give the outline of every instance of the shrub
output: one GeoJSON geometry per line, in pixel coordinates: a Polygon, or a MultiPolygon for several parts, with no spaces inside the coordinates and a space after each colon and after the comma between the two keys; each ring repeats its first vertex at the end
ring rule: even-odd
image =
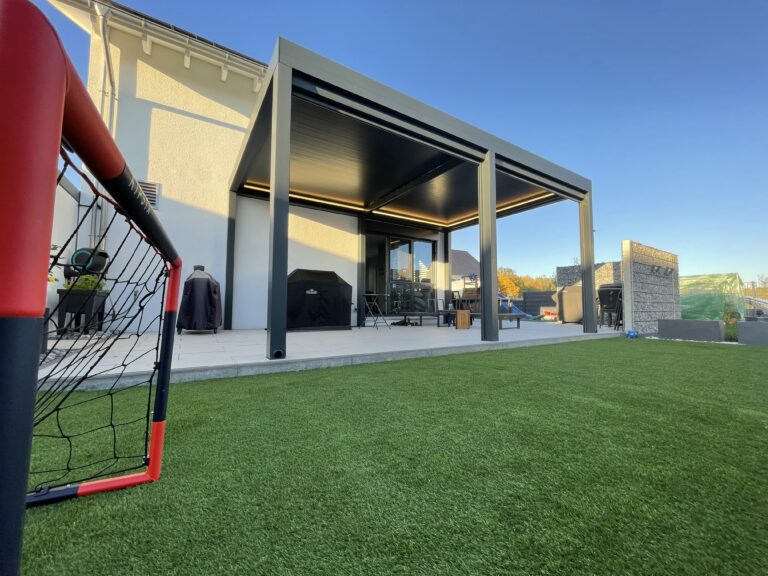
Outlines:
{"type": "Polygon", "coordinates": [[[74,291],[103,291],[105,288],[105,284],[99,275],[91,274],[79,275],[73,282],[72,282],[67,285],[67,287],[74,291]]]}

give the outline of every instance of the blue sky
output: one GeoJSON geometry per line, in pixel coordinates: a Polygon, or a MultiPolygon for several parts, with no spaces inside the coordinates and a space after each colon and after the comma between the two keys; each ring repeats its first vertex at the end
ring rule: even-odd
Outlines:
{"type": "MultiPolygon", "coordinates": [[[[519,2],[414,1],[360,2],[278,2],[228,1],[209,2],[125,0],[131,7],[265,61],[269,59],[278,34],[592,179],[593,185],[596,260],[619,260],[621,239],[631,239],[679,254],[681,274],[739,272],[746,281],[768,272],[768,0],[636,1],[551,0],[519,2]]],[[[572,264],[579,254],[577,212],[575,204],[567,202],[498,221],[499,264],[527,274],[552,274],[556,265],[572,264]]],[[[37,0],[60,34],[79,71],[86,71],[88,37],[48,4],[37,0]]],[[[477,228],[454,233],[453,246],[477,253],[477,228]]]]}

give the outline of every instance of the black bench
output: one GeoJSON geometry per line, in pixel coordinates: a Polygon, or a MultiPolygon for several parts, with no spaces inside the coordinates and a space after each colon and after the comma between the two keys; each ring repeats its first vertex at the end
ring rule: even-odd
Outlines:
{"type": "MultiPolygon", "coordinates": [[[[498,314],[499,330],[503,330],[503,320],[506,319],[512,321],[516,321],[516,328],[519,329],[521,328],[520,320],[527,316],[523,314],[508,312],[499,312],[498,314]]],[[[472,313],[470,318],[481,318],[481,313],[472,313]]]]}
{"type": "Polygon", "coordinates": [[[403,317],[403,324],[407,326],[411,325],[409,319],[418,317],[418,326],[423,326],[423,317],[433,317],[437,319],[437,327],[450,326],[454,321],[455,312],[452,310],[439,310],[434,312],[424,311],[416,311],[408,312],[400,311],[395,315],[403,317]],[[441,317],[446,317],[447,321],[441,324],[441,317]]]}
{"type": "MultiPolygon", "coordinates": [[[[444,326],[449,327],[455,323],[455,310],[439,310],[435,312],[420,311],[418,312],[399,312],[397,316],[403,316],[403,321],[406,326],[411,324],[409,322],[409,317],[414,318],[418,317],[419,320],[418,325],[423,326],[423,317],[433,317],[437,318],[437,328],[444,326]],[[446,317],[446,321],[441,324],[441,317],[446,317]]],[[[526,318],[525,314],[501,312],[498,313],[499,329],[504,329],[503,320],[516,321],[516,328],[521,329],[521,319],[526,318]]],[[[481,313],[471,313],[470,318],[481,318],[481,313]]]]}

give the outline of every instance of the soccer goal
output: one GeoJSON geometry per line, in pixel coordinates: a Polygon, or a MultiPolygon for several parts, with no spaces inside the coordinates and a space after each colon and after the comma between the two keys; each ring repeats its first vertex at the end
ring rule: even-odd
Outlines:
{"type": "Polygon", "coordinates": [[[28,0],[0,0],[0,227],[0,417],[0,574],[18,572],[24,508],[155,481],[160,475],[174,333],[182,261],[121,154],[49,23],[28,0]]]}

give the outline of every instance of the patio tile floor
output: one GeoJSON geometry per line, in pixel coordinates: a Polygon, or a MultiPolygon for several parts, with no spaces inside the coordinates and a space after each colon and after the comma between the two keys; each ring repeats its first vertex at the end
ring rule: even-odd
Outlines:
{"type": "MultiPolygon", "coordinates": [[[[481,342],[479,323],[475,323],[470,329],[438,328],[434,325],[354,328],[350,330],[294,332],[287,334],[287,357],[282,360],[267,360],[266,355],[266,331],[262,329],[209,332],[184,332],[175,338],[172,374],[172,382],[178,382],[355,364],[537,345],[577,340],[612,337],[622,334],[609,328],[601,328],[597,334],[584,334],[581,325],[537,322],[522,322],[521,329],[510,328],[499,331],[499,342],[481,342]]],[[[121,380],[126,385],[145,377],[152,365],[153,357],[147,356],[131,365],[121,380]]],[[[89,380],[87,388],[97,388],[115,380],[106,374],[89,380]]],[[[111,352],[111,357],[118,358],[121,352],[119,342],[111,352]]]]}

